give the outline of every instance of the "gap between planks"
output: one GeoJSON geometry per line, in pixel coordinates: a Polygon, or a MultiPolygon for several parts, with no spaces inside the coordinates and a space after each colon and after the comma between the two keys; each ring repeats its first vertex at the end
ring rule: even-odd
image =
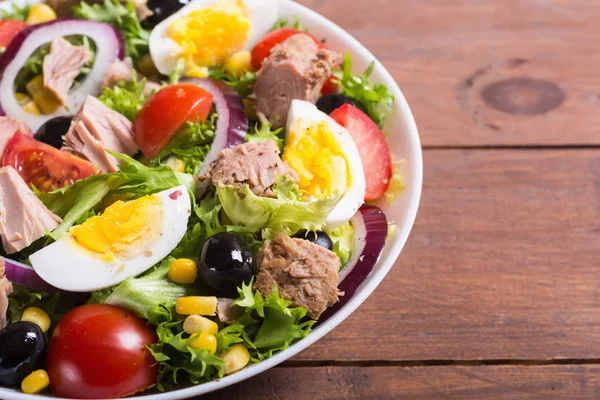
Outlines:
{"type": "Polygon", "coordinates": [[[523,366],[571,365],[600,365],[600,359],[551,359],[545,360],[523,359],[487,359],[485,360],[401,360],[396,361],[390,360],[358,360],[354,361],[350,360],[344,361],[325,360],[321,361],[303,360],[295,360],[287,361],[279,365],[280,368],[330,367],[418,367],[441,366],[500,366],[504,365],[523,366]]]}

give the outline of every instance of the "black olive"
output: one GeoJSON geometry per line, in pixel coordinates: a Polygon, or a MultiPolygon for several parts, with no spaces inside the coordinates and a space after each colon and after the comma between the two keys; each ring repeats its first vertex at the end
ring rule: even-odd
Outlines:
{"type": "Polygon", "coordinates": [[[329,236],[325,232],[321,231],[313,231],[301,230],[294,235],[295,238],[299,238],[307,240],[316,244],[329,250],[333,250],[333,243],[329,236]]]}
{"type": "Polygon", "coordinates": [[[190,0],[148,0],[147,6],[153,13],[153,15],[147,18],[144,22],[148,27],[152,28],[159,24],[159,23],[173,14],[178,11],[186,5],[192,1],[190,0]]]}
{"type": "Polygon", "coordinates": [[[345,104],[350,104],[359,108],[364,112],[365,110],[363,104],[359,104],[351,98],[342,94],[326,94],[318,99],[316,105],[318,109],[325,113],[329,115],[335,110],[345,104]]]}
{"type": "Polygon", "coordinates": [[[66,116],[61,117],[57,117],[49,120],[40,127],[34,138],[39,141],[48,144],[53,147],[60,149],[63,145],[63,141],[62,137],[67,133],[71,125],[72,117],[66,116]]]}
{"type": "Polygon", "coordinates": [[[0,386],[12,387],[18,384],[28,375],[36,369],[40,367],[44,359],[46,348],[46,339],[44,334],[40,327],[34,323],[22,321],[10,324],[0,332],[0,386]]]}
{"type": "Polygon", "coordinates": [[[198,270],[200,279],[215,295],[223,297],[237,297],[237,288],[244,283],[248,283],[254,274],[253,259],[251,248],[240,236],[235,233],[229,232],[222,232],[214,235],[205,242],[202,249],[198,270]]]}

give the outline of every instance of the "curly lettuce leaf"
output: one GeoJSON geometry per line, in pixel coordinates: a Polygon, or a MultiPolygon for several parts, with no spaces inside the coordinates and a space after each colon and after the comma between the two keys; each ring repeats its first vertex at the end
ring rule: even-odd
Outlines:
{"type": "Polygon", "coordinates": [[[254,127],[254,132],[248,132],[245,138],[245,142],[254,143],[263,143],[271,140],[275,141],[280,151],[284,150],[283,149],[284,139],[284,133],[283,128],[272,130],[270,124],[262,122],[257,122],[254,127]]]}
{"type": "Polygon", "coordinates": [[[244,99],[250,95],[256,82],[256,72],[249,71],[239,74],[235,74],[223,67],[217,67],[209,69],[209,78],[222,81],[234,89],[244,99]]]}
{"type": "Polygon", "coordinates": [[[145,95],[146,82],[145,78],[138,82],[135,72],[134,73],[134,79],[130,82],[119,82],[114,87],[105,89],[99,97],[99,100],[103,102],[106,106],[123,115],[131,121],[133,122],[139,112],[150,97],[145,95]]]}
{"type": "Polygon", "coordinates": [[[133,2],[129,0],[124,4],[119,0],[104,0],[103,4],[95,4],[91,5],[84,1],[73,8],[73,12],[76,18],[107,23],[113,25],[121,34],[125,43],[125,49],[126,55],[132,58],[136,62],[142,57],[149,54],[149,41],[150,31],[143,28],[137,16],[133,2]]]}
{"type": "Polygon", "coordinates": [[[0,10],[1,18],[3,20],[15,20],[24,22],[27,18],[31,9],[32,5],[28,4],[24,4],[23,7],[19,7],[14,1],[11,6],[12,9],[9,11],[4,10],[0,10]]]}
{"type": "Polygon", "coordinates": [[[354,75],[352,71],[352,59],[349,53],[346,53],[343,62],[339,68],[334,69],[333,73],[335,83],[341,86],[344,94],[352,98],[365,107],[370,118],[382,129],[385,121],[386,115],[390,113],[392,109],[394,101],[394,97],[386,86],[378,83],[374,84],[370,84],[370,77],[374,70],[375,62],[371,63],[365,72],[360,75],[354,75]]]}
{"type": "MultiPolygon", "coordinates": [[[[273,25],[270,30],[271,31],[272,31],[287,27],[289,26],[289,20],[284,18],[279,18],[273,25]]],[[[298,17],[295,17],[294,22],[292,25],[292,28],[298,30],[306,32],[308,32],[308,28],[301,23],[298,17]]]]}
{"type": "Polygon", "coordinates": [[[291,235],[302,229],[311,230],[318,230],[322,229],[328,216],[341,199],[343,194],[339,193],[310,202],[297,198],[299,191],[294,194],[288,189],[285,194],[275,188],[276,198],[259,197],[252,192],[247,184],[240,188],[233,186],[218,186],[217,193],[224,212],[234,225],[244,226],[251,233],[262,231],[262,239],[270,239],[280,232],[291,235]]]}
{"type": "Polygon", "coordinates": [[[337,254],[341,261],[342,268],[346,265],[350,258],[352,254],[353,243],[354,239],[354,229],[351,223],[349,222],[335,229],[331,230],[326,230],[327,235],[329,236],[333,243],[333,252],[337,254]]]}

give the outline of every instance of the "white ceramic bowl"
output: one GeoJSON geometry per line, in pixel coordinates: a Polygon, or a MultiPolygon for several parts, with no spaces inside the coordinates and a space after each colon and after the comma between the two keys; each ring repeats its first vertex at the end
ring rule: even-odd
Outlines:
{"type": "MultiPolygon", "coordinates": [[[[406,160],[404,167],[407,187],[403,194],[397,197],[391,206],[382,205],[389,220],[395,222],[397,228],[390,238],[378,263],[372,273],[350,301],[326,322],[316,328],[305,338],[273,357],[220,380],[165,393],[136,396],[129,399],[160,400],[171,400],[188,398],[215,391],[245,380],[267,370],[288,359],[305,349],[335,328],[360,306],[382,281],[393,265],[404,246],[413,225],[420,200],[422,184],[422,154],[419,136],[413,116],[404,96],[392,77],[377,60],[372,80],[383,83],[391,90],[396,99],[393,112],[388,118],[385,128],[394,158],[406,160]]],[[[327,38],[328,47],[342,52],[349,51],[353,58],[353,72],[362,72],[375,58],[371,53],[349,34],[327,19],[311,10],[290,0],[280,0],[280,16],[292,20],[296,17],[317,37],[327,38]]],[[[47,399],[49,396],[27,396],[20,392],[0,388],[0,398],[7,400],[40,399],[47,399]]]]}

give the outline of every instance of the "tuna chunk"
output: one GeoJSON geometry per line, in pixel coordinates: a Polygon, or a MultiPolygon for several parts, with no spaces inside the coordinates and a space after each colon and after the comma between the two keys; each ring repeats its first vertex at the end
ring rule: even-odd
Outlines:
{"type": "Polygon", "coordinates": [[[61,221],[59,217],[49,211],[12,167],[2,167],[0,171],[0,234],[4,250],[8,255],[22,250],[44,235],[45,230],[53,231],[61,221]]]}
{"type": "Polygon", "coordinates": [[[218,187],[219,183],[227,185],[239,185],[248,184],[253,193],[259,196],[275,197],[271,187],[276,181],[277,175],[285,175],[298,182],[298,175],[282,161],[279,155],[279,149],[274,141],[268,141],[263,143],[246,143],[230,148],[222,150],[218,157],[211,165],[205,177],[200,179],[211,179],[213,184],[218,187]]]}
{"type": "Polygon", "coordinates": [[[260,118],[269,122],[276,128],[282,127],[286,124],[288,111],[293,100],[298,99],[308,101],[314,104],[317,100],[324,84],[331,74],[333,66],[338,62],[339,56],[330,50],[319,49],[316,43],[308,36],[299,34],[291,37],[280,44],[274,47],[269,57],[264,61],[261,69],[257,75],[257,82],[254,89],[254,97],[256,101],[256,109],[260,118]]]}
{"type": "Polygon", "coordinates": [[[92,59],[92,54],[86,46],[74,46],[65,39],[61,37],[57,37],[51,43],[51,49],[49,54],[44,58],[43,67],[44,86],[51,91],[58,101],[64,106],[70,89],[75,79],[79,74],[82,67],[92,59]]]}
{"type": "Polygon", "coordinates": [[[4,152],[9,141],[16,132],[18,131],[25,135],[33,136],[33,133],[28,125],[10,116],[4,116],[0,118],[0,160],[4,152]]]}
{"type": "Polygon", "coordinates": [[[0,258],[0,329],[2,329],[6,326],[7,320],[7,314],[9,302],[8,297],[12,292],[13,288],[11,282],[6,278],[5,273],[5,264],[4,260],[0,258]]]}
{"type": "Polygon", "coordinates": [[[105,149],[129,155],[135,154],[139,149],[135,141],[132,123],[124,116],[107,107],[95,97],[88,96],[85,101],[80,112],[75,117],[67,134],[63,137],[64,143],[63,150],[88,160],[101,168],[102,172],[118,172],[118,160],[106,152],[105,149]]]}
{"type": "MultiPolygon", "coordinates": [[[[133,82],[133,67],[129,64],[121,60],[117,60],[110,64],[105,73],[102,80],[102,88],[113,87],[120,81],[129,82],[133,82]]],[[[161,87],[158,83],[147,81],[144,92],[145,96],[150,96],[154,91],[158,91],[161,87]]],[[[144,79],[141,74],[137,73],[138,79],[144,79]]]]}
{"type": "Polygon", "coordinates": [[[307,308],[309,318],[318,319],[323,312],[338,301],[338,296],[343,295],[337,288],[341,263],[338,256],[325,248],[303,239],[292,238],[280,233],[272,240],[267,240],[259,251],[257,257],[257,274],[254,289],[259,291],[265,296],[270,294],[275,283],[278,287],[280,296],[296,305],[307,308]]]}

